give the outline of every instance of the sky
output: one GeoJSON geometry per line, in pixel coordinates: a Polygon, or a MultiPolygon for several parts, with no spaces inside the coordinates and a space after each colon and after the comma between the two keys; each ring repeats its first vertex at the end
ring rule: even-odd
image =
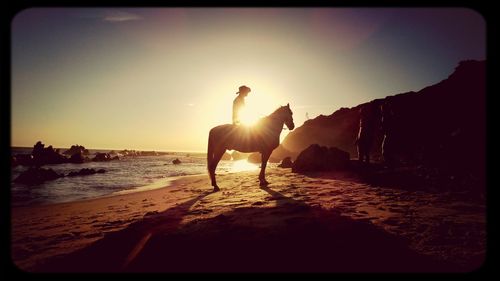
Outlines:
{"type": "MultiPolygon", "coordinates": [[[[55,147],[69,147],[76,143],[87,148],[180,151],[206,151],[208,132],[214,126],[232,122],[232,104],[239,86],[245,85],[253,89],[247,98],[247,108],[255,118],[263,117],[282,105],[290,104],[296,127],[321,114],[328,115],[342,107],[352,107],[374,99],[409,91],[416,91],[447,78],[460,61],[468,59],[486,60],[486,25],[481,15],[472,10],[463,8],[32,8],[19,12],[12,21],[11,60],[11,145],[32,147],[38,140],[55,147]]],[[[282,139],[289,132],[283,130],[282,139]]]]}

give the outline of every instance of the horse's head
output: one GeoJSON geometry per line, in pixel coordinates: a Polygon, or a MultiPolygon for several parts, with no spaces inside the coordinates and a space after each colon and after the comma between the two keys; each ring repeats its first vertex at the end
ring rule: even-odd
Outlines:
{"type": "Polygon", "coordinates": [[[295,126],[293,120],[293,113],[290,108],[289,104],[286,105],[288,106],[285,106],[281,107],[282,114],[285,125],[287,126],[289,130],[293,130],[295,126]]]}

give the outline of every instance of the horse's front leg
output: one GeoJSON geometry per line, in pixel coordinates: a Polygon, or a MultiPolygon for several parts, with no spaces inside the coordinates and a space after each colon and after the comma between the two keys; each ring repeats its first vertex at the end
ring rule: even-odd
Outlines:
{"type": "Polygon", "coordinates": [[[269,183],[266,181],[265,176],[265,171],[269,157],[270,157],[271,152],[262,152],[261,155],[262,161],[261,166],[261,170],[259,176],[260,186],[267,186],[269,183]]]}

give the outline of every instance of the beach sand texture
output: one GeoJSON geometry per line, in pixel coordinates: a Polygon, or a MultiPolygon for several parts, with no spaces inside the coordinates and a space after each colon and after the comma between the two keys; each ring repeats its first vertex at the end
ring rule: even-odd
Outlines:
{"type": "Polygon", "coordinates": [[[428,272],[471,271],[481,266],[485,255],[486,231],[485,202],[472,201],[459,193],[438,193],[367,185],[341,174],[304,175],[293,173],[289,169],[271,168],[267,171],[268,187],[259,188],[258,171],[220,174],[218,178],[221,191],[213,193],[207,175],[190,176],[177,179],[169,186],[158,189],[83,201],[12,209],[12,259],[16,266],[25,271],[44,272],[136,272],[390,272],[428,272]]]}

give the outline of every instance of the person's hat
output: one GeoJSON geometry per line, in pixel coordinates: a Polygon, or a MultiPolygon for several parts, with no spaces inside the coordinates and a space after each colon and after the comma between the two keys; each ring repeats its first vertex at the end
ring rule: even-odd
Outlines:
{"type": "Polygon", "coordinates": [[[251,90],[250,88],[244,85],[242,86],[241,87],[240,85],[239,90],[236,94],[238,94],[242,92],[250,92],[251,90]]]}

